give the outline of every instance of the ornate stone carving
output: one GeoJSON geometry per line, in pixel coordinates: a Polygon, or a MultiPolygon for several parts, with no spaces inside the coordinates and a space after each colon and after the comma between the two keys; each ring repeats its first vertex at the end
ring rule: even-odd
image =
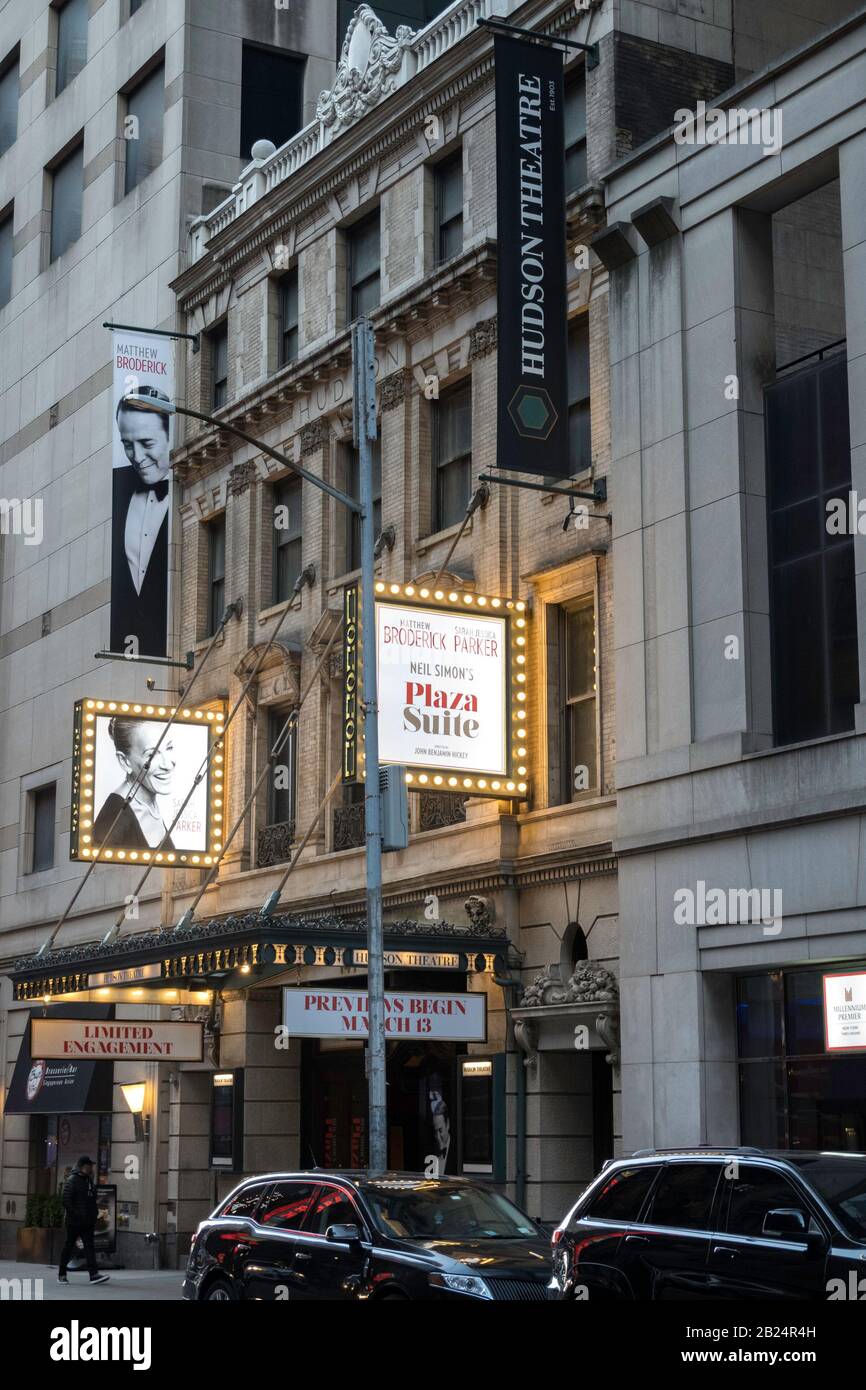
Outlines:
{"type": "Polygon", "coordinates": [[[383,379],[381,383],[379,408],[381,413],[394,409],[404,401],[408,388],[407,372],[402,368],[383,379]]]}
{"type": "Polygon", "coordinates": [[[465,900],[464,906],[472,932],[484,933],[489,930],[494,920],[494,908],[488,899],[474,894],[465,900]]]}
{"type": "Polygon", "coordinates": [[[434,792],[435,793],[420,793],[419,830],[424,831],[443,828],[466,820],[466,798],[462,794],[434,792]]]}
{"type": "Polygon", "coordinates": [[[607,969],[590,961],[583,961],[578,963],[572,976],[563,984],[557,966],[549,966],[526,988],[520,1002],[520,1007],[538,1007],[576,1003],[617,1002],[619,997],[618,986],[615,976],[607,969]]]}
{"type": "Polygon", "coordinates": [[[302,427],[300,434],[300,456],[304,457],[314,452],[325,445],[330,439],[330,429],[326,417],[320,418],[302,427]]]}
{"type": "Polygon", "coordinates": [[[333,87],[320,93],[316,110],[317,117],[333,134],[337,134],[360,119],[393,90],[395,76],[401,67],[404,50],[414,40],[415,31],[404,25],[398,27],[393,37],[368,4],[360,4],[347,29],[333,87]]]}
{"type": "Polygon", "coordinates": [[[596,1018],[595,1025],[597,1033],[608,1050],[605,1059],[608,1064],[618,1068],[620,1060],[620,1032],[618,1015],[601,1014],[596,1018]]]}
{"type": "Polygon", "coordinates": [[[485,320],[479,321],[470,331],[469,360],[473,361],[484,357],[496,350],[498,341],[498,320],[496,315],[485,320]]]}
{"type": "Polygon", "coordinates": [[[514,1035],[516,1043],[524,1054],[524,1065],[533,1075],[536,1069],[538,1057],[538,1025],[532,1020],[514,1020],[514,1035]]]}
{"type": "Polygon", "coordinates": [[[234,465],[229,473],[227,483],[227,493],[229,497],[242,496],[257,479],[258,475],[255,464],[251,461],[246,461],[234,465]]]}
{"type": "Polygon", "coordinates": [[[286,862],[290,858],[295,835],[294,821],[268,825],[259,830],[257,837],[257,850],[256,859],[257,867],[263,867],[286,862]]]}

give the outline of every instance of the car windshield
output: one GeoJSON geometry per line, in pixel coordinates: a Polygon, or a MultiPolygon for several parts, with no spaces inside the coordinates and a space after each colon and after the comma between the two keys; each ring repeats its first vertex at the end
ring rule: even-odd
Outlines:
{"type": "Polygon", "coordinates": [[[857,1240],[866,1240],[866,1157],[860,1155],[820,1154],[813,1157],[798,1157],[787,1155],[797,1166],[805,1179],[809,1182],[849,1233],[857,1240]]]}
{"type": "Polygon", "coordinates": [[[471,1186],[446,1187],[433,1180],[428,1184],[395,1182],[365,1186],[365,1195],[382,1229],[394,1237],[416,1239],[490,1239],[541,1238],[538,1228],[506,1199],[494,1192],[471,1186]]]}

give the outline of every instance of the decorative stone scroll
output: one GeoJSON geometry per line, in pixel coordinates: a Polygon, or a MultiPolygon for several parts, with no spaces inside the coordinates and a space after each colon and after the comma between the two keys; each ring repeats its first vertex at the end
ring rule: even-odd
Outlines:
{"type": "Polygon", "coordinates": [[[317,103],[316,116],[332,134],[336,134],[357,122],[393,90],[396,76],[402,65],[404,51],[415,39],[415,31],[404,25],[398,27],[393,37],[368,4],[361,4],[347,27],[333,88],[321,92],[317,103]]]}

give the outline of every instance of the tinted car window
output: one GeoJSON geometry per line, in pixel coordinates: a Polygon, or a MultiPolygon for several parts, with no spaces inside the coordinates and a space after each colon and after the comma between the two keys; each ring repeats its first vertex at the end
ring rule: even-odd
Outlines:
{"type": "Polygon", "coordinates": [[[790,1161],[794,1162],[804,1177],[825,1201],[845,1227],[857,1239],[866,1241],[866,1161],[852,1154],[835,1156],[825,1155],[805,1157],[792,1155],[790,1161]]]}
{"type": "Polygon", "coordinates": [[[709,1163],[683,1163],[664,1166],[653,1197],[649,1220],[655,1225],[686,1229],[706,1230],[709,1226],[713,1199],[721,1165],[709,1163]]]}
{"type": "Polygon", "coordinates": [[[454,1185],[431,1182],[420,1185],[413,1181],[396,1180],[365,1186],[365,1196],[379,1223],[389,1234],[407,1238],[461,1238],[486,1239],[538,1237],[541,1233],[528,1218],[506,1199],[494,1191],[466,1184],[454,1185]]]}
{"type": "Polygon", "coordinates": [[[749,1236],[761,1236],[763,1229],[764,1218],[769,1211],[779,1208],[793,1208],[803,1211],[808,1221],[809,1213],[802,1197],[788,1180],[781,1174],[771,1169],[745,1166],[741,1168],[739,1177],[732,1184],[727,1228],[730,1233],[749,1236]]]}
{"type": "Polygon", "coordinates": [[[324,1235],[330,1226],[340,1224],[350,1224],[361,1225],[357,1209],[344,1192],[338,1189],[323,1189],[315,1202],[311,1216],[305,1229],[324,1235]]]}
{"type": "Polygon", "coordinates": [[[221,1216],[243,1216],[252,1218],[262,1196],[268,1184],[256,1184],[251,1187],[245,1188],[234,1197],[223,1210],[221,1216]]]}
{"type": "Polygon", "coordinates": [[[634,1169],[624,1168],[612,1173],[582,1215],[605,1220],[633,1222],[637,1220],[640,1210],[658,1171],[658,1167],[643,1166],[634,1169]]]}
{"type": "Polygon", "coordinates": [[[287,1229],[300,1229],[316,1188],[314,1184],[285,1182],[276,1184],[265,1200],[258,1218],[260,1224],[287,1229]]]}

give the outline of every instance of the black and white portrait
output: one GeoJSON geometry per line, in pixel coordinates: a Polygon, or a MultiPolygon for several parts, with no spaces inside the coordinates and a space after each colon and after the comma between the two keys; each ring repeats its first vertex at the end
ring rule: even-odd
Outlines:
{"type": "Polygon", "coordinates": [[[202,778],[175,826],[171,826],[208,754],[208,728],[203,725],[172,725],[161,742],[165,721],[136,717],[98,715],[95,724],[93,847],[141,851],[162,847],[163,852],[205,852],[208,843],[207,808],[208,777],[202,778]]]}

